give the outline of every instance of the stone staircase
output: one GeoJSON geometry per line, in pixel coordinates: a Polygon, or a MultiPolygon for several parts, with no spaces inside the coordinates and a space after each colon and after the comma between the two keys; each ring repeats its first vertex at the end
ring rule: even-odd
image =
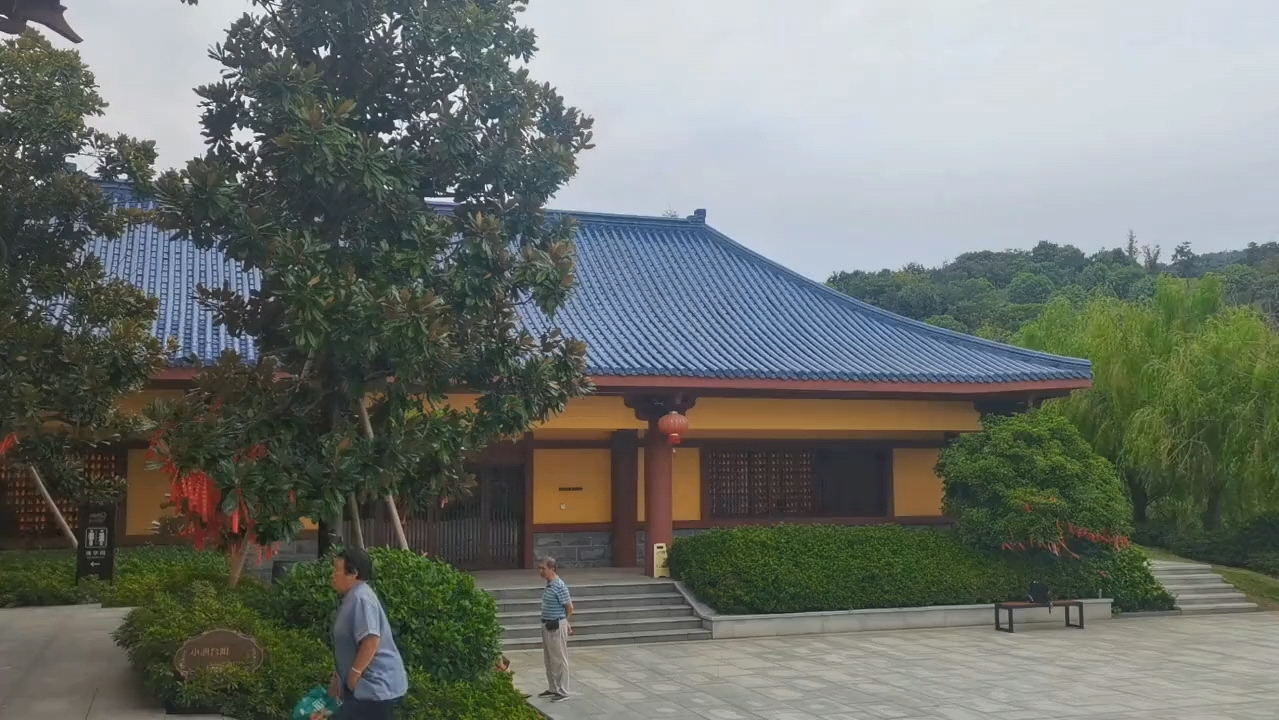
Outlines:
{"type": "MultiPolygon", "coordinates": [[[[645,581],[632,583],[618,583],[570,586],[574,604],[573,628],[576,633],[570,637],[570,646],[664,642],[710,639],[711,634],[672,582],[645,581]]],[[[542,588],[489,589],[497,602],[500,622],[503,628],[503,642],[505,650],[538,649],[541,645],[540,604],[542,588]]]]}
{"type": "Polygon", "coordinates": [[[1209,564],[1155,560],[1151,562],[1153,575],[1176,600],[1176,606],[1184,614],[1202,614],[1244,612],[1256,610],[1258,605],[1247,600],[1246,596],[1212,570],[1209,564]]]}

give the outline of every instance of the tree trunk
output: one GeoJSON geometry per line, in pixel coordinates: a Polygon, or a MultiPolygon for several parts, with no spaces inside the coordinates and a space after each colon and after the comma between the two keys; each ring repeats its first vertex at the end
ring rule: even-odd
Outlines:
{"type": "MultiPolygon", "coordinates": [[[[390,518],[394,528],[398,544],[401,549],[409,550],[410,548],[393,496],[388,494],[385,498],[390,518]]],[[[375,438],[367,410],[363,402],[363,398],[359,398],[356,403],[357,410],[366,439],[371,441],[375,438]]]]}
{"type": "MultiPolygon", "coordinates": [[[[329,521],[321,518],[318,523],[317,534],[317,558],[324,558],[331,550],[334,544],[334,536],[335,526],[329,521]]],[[[337,527],[341,525],[340,519],[337,527]]]]}
{"type": "Polygon", "coordinates": [[[353,530],[353,540],[356,547],[362,549],[366,548],[362,529],[359,505],[354,494],[348,494],[348,508],[352,516],[353,530]]]}
{"type": "Polygon", "coordinates": [[[237,586],[242,574],[247,557],[249,540],[247,536],[240,540],[238,544],[232,546],[231,553],[230,563],[229,586],[233,588],[237,586]]]}
{"type": "Polygon", "coordinates": [[[1214,532],[1221,529],[1222,521],[1222,490],[1219,488],[1213,488],[1208,491],[1206,504],[1202,520],[1205,529],[1214,532]]]}
{"type": "Polygon", "coordinates": [[[1138,526],[1144,525],[1148,520],[1148,516],[1149,496],[1144,486],[1140,480],[1129,478],[1127,482],[1133,509],[1133,515],[1134,523],[1138,526]]]}
{"type": "Polygon", "coordinates": [[[44,484],[37,469],[34,464],[29,464],[28,469],[28,474],[53,515],[59,528],[70,542],[73,549],[78,549],[78,542],[74,531],[70,528],[60,510],[52,498],[44,484]]]}

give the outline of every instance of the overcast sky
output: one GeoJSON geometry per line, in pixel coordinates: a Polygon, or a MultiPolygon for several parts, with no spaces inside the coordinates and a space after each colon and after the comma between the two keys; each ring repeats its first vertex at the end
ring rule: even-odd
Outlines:
{"type": "MultiPolygon", "coordinates": [[[[895,268],[911,261],[934,265],[968,250],[1030,247],[1042,239],[1089,249],[1121,245],[1130,227],[1142,242],[1170,248],[1186,240],[1200,253],[1279,238],[1279,2],[1254,0],[533,0],[525,19],[540,35],[535,73],[596,119],[596,148],[581,157],[581,172],[553,204],[566,209],[649,214],[707,208],[710,223],[745,245],[819,280],[837,270],[895,268]]],[[[248,5],[242,0],[204,0],[194,9],[173,0],[65,0],[69,22],[86,38],[80,49],[112,106],[101,127],[157,140],[163,166],[177,165],[201,151],[193,86],[214,79],[217,69],[204,52],[248,5]]]]}

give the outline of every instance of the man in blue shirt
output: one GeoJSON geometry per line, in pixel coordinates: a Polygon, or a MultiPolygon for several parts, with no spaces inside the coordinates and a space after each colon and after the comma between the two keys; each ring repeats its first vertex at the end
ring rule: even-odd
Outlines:
{"type": "Polygon", "coordinates": [[[546,557],[538,565],[539,573],[546,583],[541,602],[541,613],[544,660],[549,688],[538,696],[547,697],[553,702],[560,702],[568,698],[569,668],[567,653],[568,636],[574,634],[569,621],[573,611],[572,600],[567,586],[557,573],[557,564],[554,558],[546,557]]]}
{"type": "Polygon", "coordinates": [[[342,704],[333,720],[392,720],[395,705],[408,691],[408,680],[403,662],[394,641],[389,621],[380,601],[368,583],[374,576],[372,558],[363,550],[348,547],[335,558],[331,584],[343,597],[333,627],[333,642],[336,670],[329,689],[330,695],[341,700],[342,704]]]}

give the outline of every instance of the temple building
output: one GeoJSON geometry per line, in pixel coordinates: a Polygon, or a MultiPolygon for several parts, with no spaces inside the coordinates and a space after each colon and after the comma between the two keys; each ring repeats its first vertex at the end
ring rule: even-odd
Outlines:
{"type": "MultiPolygon", "coordinates": [[[[538,556],[553,554],[564,566],[644,566],[652,573],[653,546],[706,528],[776,522],[943,524],[941,479],[934,473],[939,451],[955,434],[980,430],[982,414],[1020,408],[1091,385],[1089,362],[1019,349],[902,318],[824,287],[747,249],[714,229],[700,210],[685,219],[577,213],[577,289],[553,323],[588,345],[588,368],[597,393],[571,401],[566,410],[519,440],[491,448],[475,468],[479,482],[472,496],[428,517],[408,519],[406,529],[414,546],[467,568],[528,568],[538,556]]],[[[211,362],[227,347],[253,358],[251,343],[228,336],[192,298],[198,283],[250,291],[257,279],[214,252],[173,241],[154,227],[138,227],[120,241],[95,243],[109,271],[160,299],[156,336],[177,338],[182,352],[211,362]]],[[[147,469],[143,447],[132,445],[93,461],[125,471],[130,484],[119,514],[129,542],[148,542],[169,488],[164,475],[147,469]]],[[[0,501],[0,534],[53,532],[52,522],[20,478],[11,478],[0,501]]],[[[180,393],[191,382],[192,370],[176,366],[157,375],[150,390],[128,399],[126,406],[140,409],[155,395],[180,393]]],[[[390,542],[379,503],[369,503],[362,530],[369,541],[390,542]]],[[[532,312],[523,319],[534,333],[549,326],[549,320],[532,312]]]]}

